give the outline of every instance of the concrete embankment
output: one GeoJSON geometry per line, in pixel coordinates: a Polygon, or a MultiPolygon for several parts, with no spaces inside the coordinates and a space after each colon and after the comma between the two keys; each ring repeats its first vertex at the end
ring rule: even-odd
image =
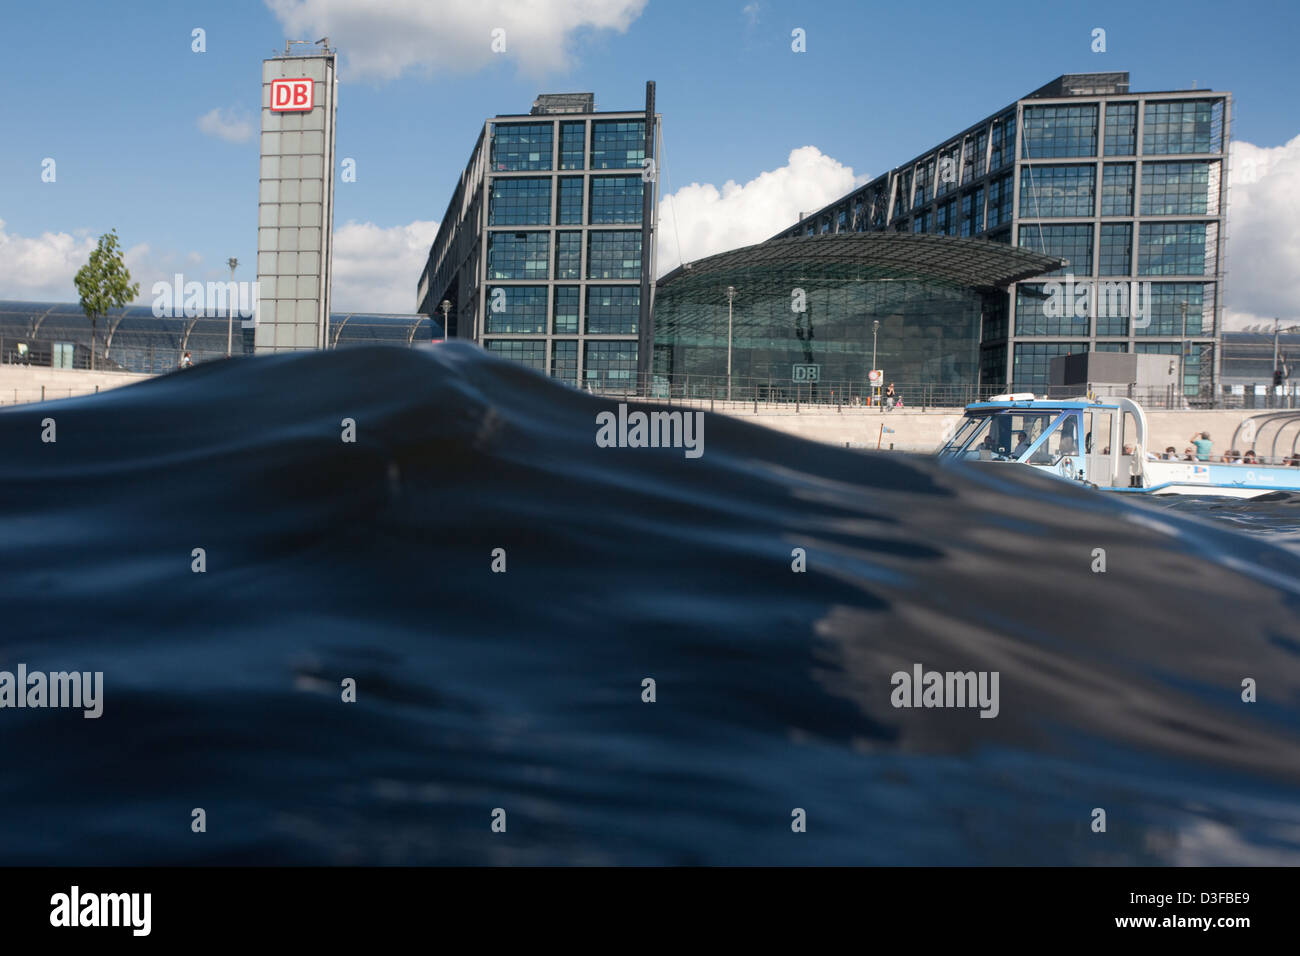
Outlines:
{"type": "Polygon", "coordinates": [[[0,405],[20,404],[80,396],[129,384],[149,378],[149,375],[114,371],[95,371],[0,364],[0,405]]]}

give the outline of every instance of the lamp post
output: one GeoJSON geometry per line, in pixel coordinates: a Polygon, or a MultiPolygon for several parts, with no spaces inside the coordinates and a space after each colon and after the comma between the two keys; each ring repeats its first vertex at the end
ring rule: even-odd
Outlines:
{"type": "Polygon", "coordinates": [[[1177,407],[1182,408],[1185,402],[1185,366],[1187,347],[1187,316],[1188,304],[1187,300],[1181,300],[1180,305],[1182,320],[1182,332],[1180,342],[1180,353],[1178,391],[1179,401],[1177,407]]]}
{"type": "Polygon", "coordinates": [[[238,264],[237,258],[232,257],[227,260],[227,264],[230,269],[231,275],[231,286],[228,292],[229,299],[228,308],[228,324],[227,347],[226,357],[231,358],[232,352],[233,314],[234,300],[237,294],[235,290],[234,281],[235,271],[238,264]]]}
{"type": "Polygon", "coordinates": [[[449,328],[448,321],[448,315],[451,305],[449,300],[445,299],[440,302],[439,307],[443,314],[444,322],[444,334],[443,339],[444,343],[447,341],[449,328]]]}
{"type": "Polygon", "coordinates": [[[732,391],[732,339],[733,317],[733,303],[736,292],[735,286],[728,286],[726,291],[728,299],[728,330],[727,353],[727,400],[731,401],[732,391]]]}
{"type": "MultiPolygon", "coordinates": [[[[873,351],[871,373],[876,369],[877,351],[877,339],[880,322],[879,320],[873,320],[873,351]]],[[[875,383],[871,383],[872,399],[876,398],[875,394],[877,386],[875,383]]]]}

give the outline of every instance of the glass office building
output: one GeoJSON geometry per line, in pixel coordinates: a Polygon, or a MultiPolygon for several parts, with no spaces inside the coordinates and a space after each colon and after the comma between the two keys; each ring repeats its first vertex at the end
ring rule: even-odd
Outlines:
{"type": "Polygon", "coordinates": [[[865,397],[873,358],[888,380],[907,386],[908,401],[925,400],[921,385],[944,389],[930,397],[977,394],[960,391],[980,380],[981,329],[1005,320],[1006,289],[1016,281],[1058,266],[1060,262],[1027,249],[974,240],[928,235],[866,232],[775,240],[713,256],[676,269],[660,280],[656,303],[654,383],[659,394],[726,397],[729,365],[732,398],[786,398],[798,395],[827,401],[835,389],[845,401],[865,397]]]}
{"type": "Polygon", "coordinates": [[[795,224],[777,238],[876,231],[973,237],[1033,250],[1064,261],[1060,268],[1011,284],[1003,310],[987,311],[980,337],[981,380],[1029,391],[1047,386],[1051,357],[1083,350],[1184,354],[1184,390],[1188,396],[1211,398],[1220,379],[1222,290],[1231,94],[1202,90],[1131,93],[1128,73],[1066,74],[795,224]]]}
{"type": "Polygon", "coordinates": [[[637,380],[639,355],[649,351],[657,179],[648,163],[655,154],[661,119],[653,112],[653,84],[648,84],[646,110],[635,112],[595,112],[593,93],[539,95],[530,114],[498,116],[486,122],[436,235],[417,292],[418,312],[441,319],[445,301],[450,336],[476,341],[490,351],[576,385],[637,380]],[[654,117],[649,143],[646,117],[654,117]]]}

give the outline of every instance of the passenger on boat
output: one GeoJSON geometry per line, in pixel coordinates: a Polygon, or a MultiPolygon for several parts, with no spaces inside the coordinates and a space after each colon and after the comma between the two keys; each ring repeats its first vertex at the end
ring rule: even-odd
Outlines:
{"type": "Polygon", "coordinates": [[[1199,460],[1208,461],[1211,457],[1212,443],[1208,432],[1201,432],[1198,438],[1194,435],[1190,440],[1196,449],[1196,455],[1199,460]]]}
{"type": "Polygon", "coordinates": [[[1168,446],[1165,451],[1162,457],[1165,460],[1177,460],[1177,453],[1174,446],[1168,446]]]}
{"type": "Polygon", "coordinates": [[[1289,460],[1289,465],[1295,467],[1300,467],[1300,454],[1294,454],[1289,460]]]}
{"type": "Polygon", "coordinates": [[[1231,449],[1223,455],[1221,460],[1223,463],[1234,464],[1240,462],[1240,453],[1235,449],[1231,449]]]}
{"type": "Polygon", "coordinates": [[[1248,449],[1244,454],[1241,460],[1242,464],[1258,464],[1258,459],[1253,449],[1248,449]]]}
{"type": "Polygon", "coordinates": [[[1018,459],[1031,444],[1026,431],[1021,430],[1014,434],[1018,441],[1011,454],[1011,458],[1018,459]]]}
{"type": "Polygon", "coordinates": [[[1185,450],[1183,460],[1186,461],[1193,461],[1197,460],[1195,450],[1194,448],[1189,446],[1185,450]]]}

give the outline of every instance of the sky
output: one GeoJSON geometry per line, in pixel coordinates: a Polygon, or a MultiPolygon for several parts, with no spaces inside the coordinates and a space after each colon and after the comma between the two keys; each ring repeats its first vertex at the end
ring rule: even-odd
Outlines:
{"type": "Polygon", "coordinates": [[[1300,69],[1294,47],[1300,32],[1300,3],[1282,2],[959,3],[937,0],[919,7],[857,0],[284,0],[174,3],[4,2],[0,40],[0,299],[77,301],[73,278],[100,234],[116,228],[144,303],[153,281],[225,279],[227,258],[239,258],[238,279],[255,279],[260,63],[290,40],[328,38],[341,57],[336,155],[355,160],[356,182],[336,181],[333,310],[412,312],[427,250],[486,117],[528,111],[537,93],[591,91],[601,110],[643,109],[645,80],[655,79],[663,129],[658,270],[769,237],[883,171],[902,163],[1065,72],[1129,71],[1134,91],[1210,88],[1234,94],[1224,325],[1300,321],[1300,69]],[[505,51],[493,52],[492,32],[504,28],[505,51]],[[1106,52],[1093,52],[1096,28],[1105,30],[1106,52]],[[805,51],[793,50],[795,29],[805,33],[805,51]],[[193,50],[195,29],[203,30],[204,52],[193,50]],[[53,159],[54,182],[41,179],[53,159]]]}

